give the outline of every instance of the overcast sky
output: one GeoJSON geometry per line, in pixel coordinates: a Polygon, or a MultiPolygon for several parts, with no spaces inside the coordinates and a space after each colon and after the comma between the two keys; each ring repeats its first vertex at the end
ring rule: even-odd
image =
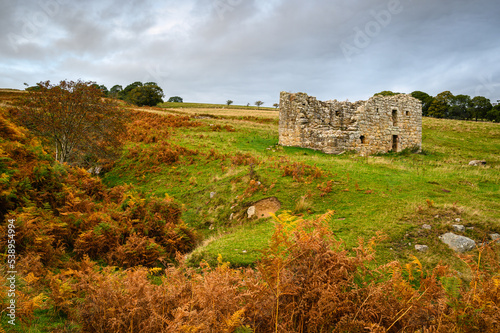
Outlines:
{"type": "Polygon", "coordinates": [[[498,0],[204,0],[139,1],[0,0],[0,88],[24,89],[23,82],[33,85],[43,80],[59,81],[64,79],[94,81],[109,88],[116,84],[125,86],[135,81],[154,81],[162,87],[166,96],[181,96],[185,102],[202,102],[223,103],[230,98],[236,104],[248,104],[262,99],[267,107],[279,101],[279,91],[304,92],[322,99],[355,100],[366,99],[383,89],[409,93],[417,89],[435,95],[447,89],[454,94],[482,95],[495,101],[500,98],[500,4],[498,0]]]}

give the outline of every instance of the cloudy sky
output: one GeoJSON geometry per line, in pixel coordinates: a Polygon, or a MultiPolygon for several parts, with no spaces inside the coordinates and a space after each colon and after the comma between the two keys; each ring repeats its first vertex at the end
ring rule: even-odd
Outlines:
{"type": "Polygon", "coordinates": [[[135,81],[155,81],[162,87],[167,97],[179,95],[187,102],[223,103],[230,98],[238,105],[263,100],[268,107],[279,101],[279,91],[306,92],[321,99],[363,100],[384,89],[408,93],[418,89],[434,95],[448,89],[454,94],[482,95],[493,100],[500,99],[500,4],[497,0],[222,0],[107,1],[35,0],[0,0],[0,88],[24,88],[23,83],[34,84],[43,80],[81,79],[95,81],[108,87],[118,84],[125,86],[135,81]]]}

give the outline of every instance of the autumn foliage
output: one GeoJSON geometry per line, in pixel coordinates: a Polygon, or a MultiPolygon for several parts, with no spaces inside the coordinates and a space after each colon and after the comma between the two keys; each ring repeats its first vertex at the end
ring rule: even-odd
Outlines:
{"type": "Polygon", "coordinates": [[[112,101],[103,98],[102,91],[91,82],[76,81],[61,81],[58,85],[54,85],[47,81],[38,83],[39,89],[28,93],[22,106],[18,108],[17,113],[19,121],[28,128],[46,140],[49,147],[55,150],[55,159],[61,162],[65,162],[87,167],[116,156],[116,152],[121,145],[120,139],[124,130],[124,114],[118,110],[117,105],[112,101]]]}
{"type": "MultiPolygon", "coordinates": [[[[349,251],[327,225],[334,212],[312,219],[304,219],[285,213],[274,219],[275,230],[269,244],[254,268],[232,268],[221,256],[213,267],[203,261],[199,267],[189,267],[182,256],[194,248],[198,240],[197,234],[181,220],[182,208],[172,197],[147,196],[128,185],[110,188],[84,170],[57,163],[52,156],[42,149],[39,140],[10,120],[7,112],[0,110],[0,235],[6,234],[6,219],[15,219],[19,302],[18,318],[28,328],[42,310],[55,318],[64,318],[77,326],[71,332],[236,332],[299,332],[497,332],[500,319],[500,280],[499,243],[492,243],[478,249],[479,256],[465,255],[460,257],[469,267],[469,278],[459,276],[445,265],[439,265],[430,270],[424,269],[417,258],[406,265],[397,261],[378,266],[374,261],[377,246],[383,236],[379,235],[367,241],[360,239],[357,247],[349,251]]],[[[223,154],[215,150],[200,152],[178,146],[169,136],[175,128],[203,126],[190,118],[131,112],[128,139],[131,143],[126,153],[134,155],[139,163],[150,168],[174,164],[200,155],[208,161],[218,159],[230,161],[232,165],[251,167],[259,164],[259,159],[249,153],[223,154]]],[[[282,160],[278,166],[284,177],[291,177],[297,182],[308,182],[326,177],[316,166],[282,160]]],[[[0,269],[0,307],[7,306],[5,270],[3,265],[0,269]]],[[[244,195],[267,189],[255,179],[250,179],[244,195]]],[[[318,188],[322,196],[331,192],[335,183],[326,179],[318,188]]],[[[0,250],[5,254],[6,240],[4,236],[0,241],[0,250]]]]}
{"type": "MultiPolygon", "coordinates": [[[[92,177],[82,169],[67,167],[54,162],[53,158],[41,149],[37,140],[26,131],[14,125],[3,113],[0,117],[1,139],[0,144],[1,154],[0,175],[1,173],[0,216],[3,222],[0,228],[2,235],[6,229],[5,220],[10,218],[16,220],[16,250],[21,254],[36,254],[44,266],[59,266],[64,258],[69,255],[81,258],[86,255],[93,259],[102,261],[106,263],[128,267],[141,264],[148,266],[162,260],[172,259],[176,252],[185,252],[194,248],[197,238],[195,233],[180,220],[181,210],[171,197],[147,197],[127,186],[116,187],[111,189],[104,186],[99,179],[92,177]]],[[[0,245],[3,252],[6,246],[6,238],[1,238],[0,245]]]]}
{"type": "Polygon", "coordinates": [[[205,263],[201,265],[201,271],[186,266],[182,258],[178,256],[178,265],[163,269],[136,267],[117,272],[111,267],[101,269],[87,258],[71,269],[53,277],[61,285],[68,284],[75,300],[77,296],[83,298],[78,311],[71,314],[81,323],[83,332],[354,332],[495,332],[500,315],[500,278],[498,274],[498,259],[493,248],[482,248],[482,265],[478,265],[468,257],[462,257],[470,266],[474,276],[466,285],[445,266],[437,266],[433,271],[424,271],[417,258],[406,266],[395,261],[375,268],[372,262],[379,236],[365,242],[361,240],[353,251],[347,251],[340,240],[336,239],[325,223],[331,213],[315,220],[307,221],[285,214],[276,219],[276,229],[269,246],[255,269],[233,269],[219,257],[218,263],[214,268],[205,263]]]}

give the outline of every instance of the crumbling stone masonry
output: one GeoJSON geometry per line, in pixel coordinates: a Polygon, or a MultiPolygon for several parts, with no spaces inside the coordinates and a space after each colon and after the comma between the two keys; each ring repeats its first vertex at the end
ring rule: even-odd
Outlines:
{"type": "Polygon", "coordinates": [[[279,144],[286,146],[294,146],[319,150],[331,154],[339,154],[349,150],[353,150],[364,156],[377,153],[384,153],[392,150],[398,152],[406,148],[421,150],[422,128],[422,106],[419,100],[405,94],[400,94],[393,96],[374,96],[367,101],[349,102],[342,102],[335,100],[323,102],[304,93],[296,93],[280,92],[279,144]]]}

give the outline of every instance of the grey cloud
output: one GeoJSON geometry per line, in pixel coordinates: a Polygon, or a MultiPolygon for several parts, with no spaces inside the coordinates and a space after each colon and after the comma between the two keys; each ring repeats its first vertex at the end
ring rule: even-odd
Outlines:
{"type": "MultiPolygon", "coordinates": [[[[23,80],[15,81],[17,77],[27,78],[32,82],[48,79],[78,78],[91,79],[107,85],[126,84],[138,80],[158,81],[167,94],[181,95],[187,100],[205,102],[224,102],[227,98],[243,104],[259,99],[275,103],[280,90],[304,91],[324,99],[363,99],[381,90],[422,90],[435,95],[443,90],[474,95],[477,91],[490,98],[500,98],[500,66],[497,61],[498,47],[495,43],[500,29],[499,17],[500,6],[493,0],[449,0],[437,1],[387,0],[362,1],[358,0],[286,0],[207,0],[170,1],[162,3],[135,1],[88,1],[79,3],[60,0],[61,6],[45,25],[38,27],[37,36],[12,47],[6,33],[0,35],[0,86],[22,88],[23,80]],[[386,22],[375,16],[386,12],[396,4],[400,10],[386,22]],[[369,37],[365,44],[355,39],[360,31],[369,37]],[[341,45],[350,45],[352,53],[347,52],[341,45]]],[[[0,6],[0,30],[22,35],[23,19],[43,10],[36,0],[21,3],[6,2],[0,6]]]]}

